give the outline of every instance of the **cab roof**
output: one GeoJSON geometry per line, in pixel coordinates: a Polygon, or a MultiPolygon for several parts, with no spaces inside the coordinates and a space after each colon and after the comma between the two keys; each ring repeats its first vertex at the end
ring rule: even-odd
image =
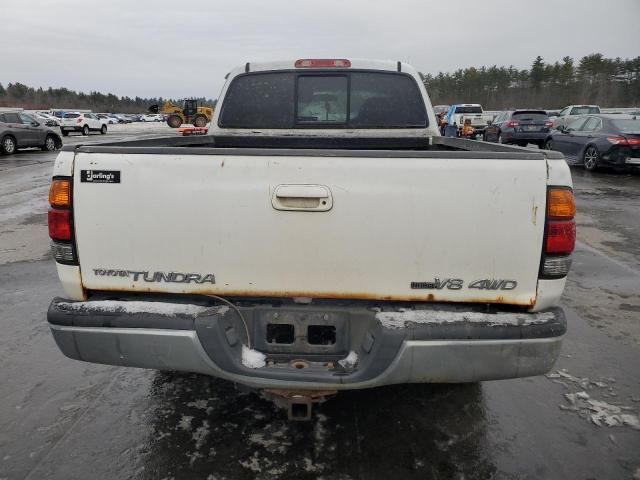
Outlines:
{"type": "MultiPolygon", "coordinates": [[[[292,70],[308,71],[321,70],[349,71],[350,70],[376,70],[394,72],[402,72],[417,75],[417,71],[410,65],[404,62],[399,61],[353,58],[335,57],[336,60],[348,60],[350,66],[346,67],[342,66],[330,67],[296,67],[297,60],[318,60],[307,57],[298,59],[283,60],[264,62],[249,62],[234,69],[230,74],[234,76],[243,73],[271,71],[292,70]]],[[[320,60],[327,60],[325,57],[320,60]]]]}

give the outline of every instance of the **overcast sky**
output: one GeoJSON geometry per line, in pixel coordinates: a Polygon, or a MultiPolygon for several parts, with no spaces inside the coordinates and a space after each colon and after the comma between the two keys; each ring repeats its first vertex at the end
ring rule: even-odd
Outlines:
{"type": "Polygon", "coordinates": [[[109,92],[129,96],[182,98],[188,96],[217,97],[226,73],[235,66],[251,61],[312,57],[365,57],[408,61],[425,74],[470,66],[497,65],[528,67],[535,56],[540,55],[552,62],[568,55],[577,58],[597,51],[609,57],[634,57],[640,55],[640,0],[383,0],[170,0],[115,0],[82,2],[77,0],[4,0],[0,11],[0,83],[21,82],[34,87],[65,87],[75,90],[109,92]]]}

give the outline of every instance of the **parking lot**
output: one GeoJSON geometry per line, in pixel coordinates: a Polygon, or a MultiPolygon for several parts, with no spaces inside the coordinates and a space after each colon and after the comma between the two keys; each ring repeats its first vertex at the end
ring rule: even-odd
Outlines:
{"type": "MultiPolygon", "coordinates": [[[[270,403],[225,381],[201,376],[109,367],[78,362],[64,358],[54,343],[44,317],[51,298],[62,294],[53,261],[49,258],[46,219],[47,191],[56,154],[31,150],[0,159],[0,319],[4,331],[0,338],[0,359],[5,379],[0,388],[0,480],[93,478],[190,479],[292,478],[327,479],[449,478],[548,479],[640,479],[640,196],[640,175],[571,169],[578,206],[578,244],[564,298],[569,327],[560,359],[549,376],[465,385],[405,385],[342,393],[317,409],[311,422],[291,422],[270,403]],[[626,425],[613,425],[622,414],[626,425]]],[[[111,125],[106,140],[176,134],[164,124],[111,125]]],[[[65,137],[65,143],[104,141],[105,136],[65,137]]]]}

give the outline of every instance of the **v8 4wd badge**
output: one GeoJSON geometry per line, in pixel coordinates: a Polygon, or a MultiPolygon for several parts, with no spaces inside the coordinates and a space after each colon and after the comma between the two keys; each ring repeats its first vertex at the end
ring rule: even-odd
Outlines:
{"type": "MultiPolygon", "coordinates": [[[[441,290],[445,289],[452,290],[460,290],[465,287],[465,283],[463,279],[453,278],[447,278],[441,279],[436,277],[433,281],[421,282],[411,282],[411,289],[428,289],[441,290]]],[[[466,288],[472,289],[491,290],[514,290],[517,286],[518,282],[514,280],[504,279],[479,279],[469,283],[466,288]]]]}

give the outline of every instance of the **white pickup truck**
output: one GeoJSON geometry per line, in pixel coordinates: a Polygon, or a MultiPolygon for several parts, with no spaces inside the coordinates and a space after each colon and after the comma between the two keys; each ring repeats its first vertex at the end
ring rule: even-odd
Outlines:
{"type": "Polygon", "coordinates": [[[404,62],[306,59],[291,62],[249,63],[229,74],[208,136],[66,146],[56,159],[50,193],[49,228],[53,253],[66,298],[55,298],[48,309],[48,322],[60,350],[69,357],[87,362],[209,374],[264,391],[296,418],[308,418],[312,405],[340,390],[413,382],[471,382],[539,375],[551,369],[558,355],[567,324],[559,305],[575,242],[574,204],[569,169],[560,153],[440,137],[428,95],[416,71],[404,62]]]}
{"type": "Polygon", "coordinates": [[[484,113],[481,104],[459,104],[457,105],[452,105],[445,117],[445,119],[449,125],[453,126],[455,124],[460,132],[461,131],[465,121],[468,119],[474,129],[474,134],[479,134],[483,133],[489,122],[493,120],[493,115],[488,113],[484,113]]]}

